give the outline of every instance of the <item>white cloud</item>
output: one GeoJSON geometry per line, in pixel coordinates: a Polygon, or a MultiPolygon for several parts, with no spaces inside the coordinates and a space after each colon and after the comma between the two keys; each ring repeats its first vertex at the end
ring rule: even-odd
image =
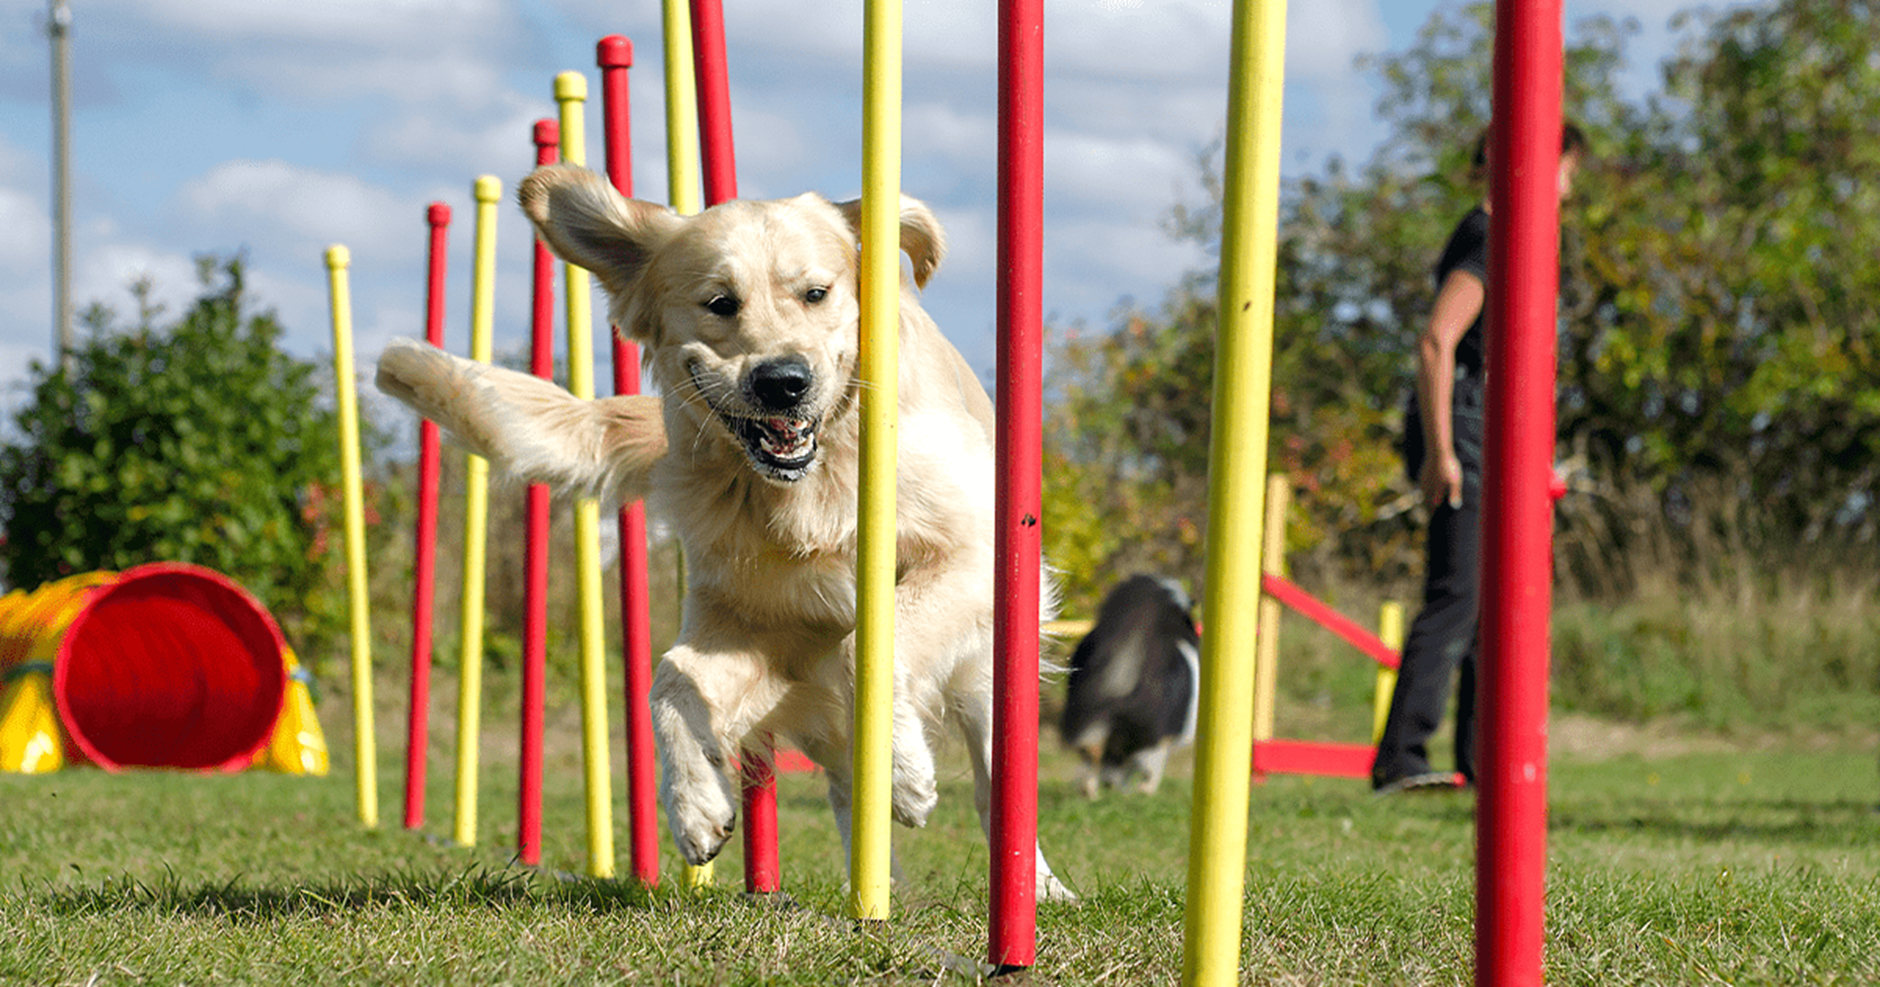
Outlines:
{"type": "Polygon", "coordinates": [[[48,268],[52,242],[52,227],[45,200],[14,188],[0,188],[0,268],[14,273],[28,268],[42,277],[48,268]]]}
{"type": "Polygon", "coordinates": [[[1195,173],[1193,159],[1182,146],[1150,140],[1067,134],[1048,142],[1045,150],[1048,173],[1046,196],[1061,206],[1151,224],[1173,204],[1178,184],[1195,173]]]}
{"type": "Polygon", "coordinates": [[[1388,35],[1377,9],[1378,0],[1328,0],[1317,3],[1295,3],[1288,6],[1286,73],[1289,81],[1307,80],[1336,84],[1348,81],[1355,75],[1354,60],[1359,54],[1379,52],[1388,45],[1388,35]]]}
{"type": "Polygon", "coordinates": [[[79,242],[100,243],[97,247],[87,249],[76,263],[73,290],[74,308],[80,312],[95,301],[115,310],[120,324],[136,317],[136,304],[128,289],[134,282],[147,277],[151,283],[151,301],[163,307],[162,321],[173,319],[185,312],[196,296],[198,287],[196,265],[192,257],[167,249],[119,239],[96,230],[79,242]]]}
{"type": "Polygon", "coordinates": [[[506,93],[474,115],[448,116],[417,108],[384,116],[369,126],[365,143],[374,159],[405,167],[418,166],[437,173],[469,167],[513,181],[533,167],[535,150],[530,138],[535,120],[554,116],[553,108],[531,103],[512,93],[506,93]]]}
{"type": "MultiPolygon", "coordinates": [[[[194,77],[209,77],[270,99],[299,103],[368,96],[396,103],[475,107],[502,91],[500,69],[514,60],[509,50],[527,45],[533,34],[511,6],[494,0],[110,0],[99,6],[80,6],[74,31],[75,48],[105,64],[139,62],[194,77]]],[[[120,82],[128,93],[139,89],[127,79],[120,82]]]]}
{"type": "Polygon", "coordinates": [[[445,36],[474,34],[508,20],[500,0],[223,0],[126,0],[113,6],[127,8],[158,25],[185,31],[208,39],[258,42],[271,40],[283,42],[334,41],[411,50],[437,40],[441,31],[445,36]]]}
{"type": "Polygon", "coordinates": [[[399,229],[422,206],[350,175],[300,167],[283,160],[227,160],[179,189],[178,200],[197,223],[248,232],[237,235],[244,242],[302,241],[310,244],[345,243],[356,253],[384,250],[395,240],[394,223],[399,229]]]}

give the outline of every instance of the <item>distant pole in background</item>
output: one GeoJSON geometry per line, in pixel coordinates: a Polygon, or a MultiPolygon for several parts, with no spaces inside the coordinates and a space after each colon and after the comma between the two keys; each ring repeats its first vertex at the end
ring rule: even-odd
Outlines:
{"type": "MultiPolygon", "coordinates": [[[[665,65],[669,205],[681,215],[693,215],[701,210],[701,155],[694,61],[692,51],[690,11],[687,0],[663,0],[662,31],[665,65]]],[[[713,865],[709,862],[696,866],[682,862],[683,879],[687,887],[703,887],[712,883],[713,865]]],[[[683,545],[679,545],[676,552],[677,615],[682,626],[686,581],[683,545]]]]}
{"type": "MultiPolygon", "coordinates": [[[[417,519],[414,552],[414,584],[404,824],[407,829],[419,829],[423,826],[428,759],[428,737],[429,685],[433,654],[433,617],[435,594],[435,559],[441,452],[439,428],[435,422],[425,419],[419,422],[419,455],[417,519]]],[[[428,243],[426,339],[433,346],[443,346],[448,227],[451,215],[448,205],[440,201],[428,205],[425,217],[430,230],[428,243]]]]}
{"type": "MultiPolygon", "coordinates": [[[[644,502],[636,500],[619,508],[617,526],[620,548],[621,615],[628,770],[628,807],[631,826],[630,858],[635,878],[649,887],[658,883],[659,867],[656,803],[657,778],[650,704],[652,670],[647,532],[644,502]]],[[[629,38],[616,34],[603,37],[597,44],[597,62],[601,71],[604,160],[607,176],[622,196],[632,197],[629,79],[634,54],[629,38]]],[[[615,328],[611,330],[613,380],[616,395],[640,394],[640,350],[615,328]]]]}
{"type": "MultiPolygon", "coordinates": [[[[525,594],[521,700],[521,732],[519,752],[518,854],[523,864],[534,867],[540,863],[542,820],[541,802],[545,705],[547,609],[551,507],[550,490],[545,484],[530,484],[526,495],[527,525],[524,572],[525,594]]],[[[537,234],[532,233],[534,254],[531,335],[531,372],[540,379],[553,380],[553,256],[537,234]]],[[[531,128],[538,168],[559,161],[559,123],[554,119],[539,119],[531,128]]]]}
{"type": "Polygon", "coordinates": [[[340,440],[354,727],[356,799],[360,822],[369,829],[378,826],[378,811],[369,609],[359,425],[356,392],[349,276],[350,252],[344,245],[334,244],[326,252],[334,352],[335,396],[340,440]]]}
{"type": "MultiPolygon", "coordinates": [[[[605,636],[599,553],[599,506],[596,498],[582,497],[574,503],[575,577],[580,617],[580,684],[590,877],[613,878],[615,859],[613,837],[604,644],[605,636]]],[[[591,280],[589,272],[575,264],[564,264],[564,312],[567,328],[568,391],[586,401],[594,398],[594,348],[591,306],[591,280]]],[[[564,161],[585,168],[584,115],[588,84],[581,72],[565,71],[555,76],[554,93],[559,109],[560,154],[564,161]]]]}
{"type": "Polygon", "coordinates": [[[53,310],[56,354],[61,369],[71,372],[74,338],[71,275],[72,262],[70,172],[70,89],[69,40],[71,13],[67,0],[49,0],[47,30],[51,45],[53,142],[52,159],[55,204],[53,269],[54,277],[53,310]]]}
{"type": "MultiPolygon", "coordinates": [[[[480,719],[484,649],[488,522],[489,462],[481,456],[466,454],[463,509],[462,590],[460,612],[460,645],[454,841],[460,847],[474,846],[477,840],[480,757],[480,719]]],[[[501,197],[501,181],[493,175],[482,175],[473,183],[473,197],[476,203],[472,279],[472,302],[469,359],[482,364],[492,363],[497,205],[501,197]]]]}

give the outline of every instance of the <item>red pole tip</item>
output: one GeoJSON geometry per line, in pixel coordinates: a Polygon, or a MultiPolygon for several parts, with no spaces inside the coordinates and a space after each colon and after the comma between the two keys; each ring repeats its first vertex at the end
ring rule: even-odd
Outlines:
{"type": "Polygon", "coordinates": [[[622,68],[631,67],[633,63],[633,51],[631,41],[624,36],[615,34],[604,37],[597,43],[597,63],[600,68],[622,68]]]}
{"type": "Polygon", "coordinates": [[[533,141],[539,147],[559,147],[559,125],[557,121],[550,119],[542,119],[535,122],[533,129],[533,141]]]}
{"type": "Polygon", "coordinates": [[[431,203],[428,207],[426,215],[429,225],[433,227],[443,227],[449,224],[451,217],[451,211],[448,205],[440,201],[431,203]]]}

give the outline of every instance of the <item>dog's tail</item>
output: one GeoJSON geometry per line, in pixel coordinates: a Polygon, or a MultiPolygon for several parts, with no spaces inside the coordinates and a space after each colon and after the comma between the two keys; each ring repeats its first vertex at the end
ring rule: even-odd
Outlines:
{"type": "Polygon", "coordinates": [[[514,480],[548,484],[558,492],[628,503],[645,495],[649,471],[668,449],[659,399],[651,396],[626,396],[584,401],[552,383],[527,374],[466,360],[414,340],[394,340],[378,360],[378,389],[438,424],[454,444],[483,457],[514,480]]]}

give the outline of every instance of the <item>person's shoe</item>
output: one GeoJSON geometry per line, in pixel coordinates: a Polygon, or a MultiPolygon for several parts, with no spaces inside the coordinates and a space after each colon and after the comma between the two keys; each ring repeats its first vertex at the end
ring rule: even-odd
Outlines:
{"type": "Polygon", "coordinates": [[[1382,796],[1412,791],[1451,790],[1459,788],[1458,775],[1452,772],[1426,771],[1401,776],[1373,784],[1373,795],[1382,796]]]}

